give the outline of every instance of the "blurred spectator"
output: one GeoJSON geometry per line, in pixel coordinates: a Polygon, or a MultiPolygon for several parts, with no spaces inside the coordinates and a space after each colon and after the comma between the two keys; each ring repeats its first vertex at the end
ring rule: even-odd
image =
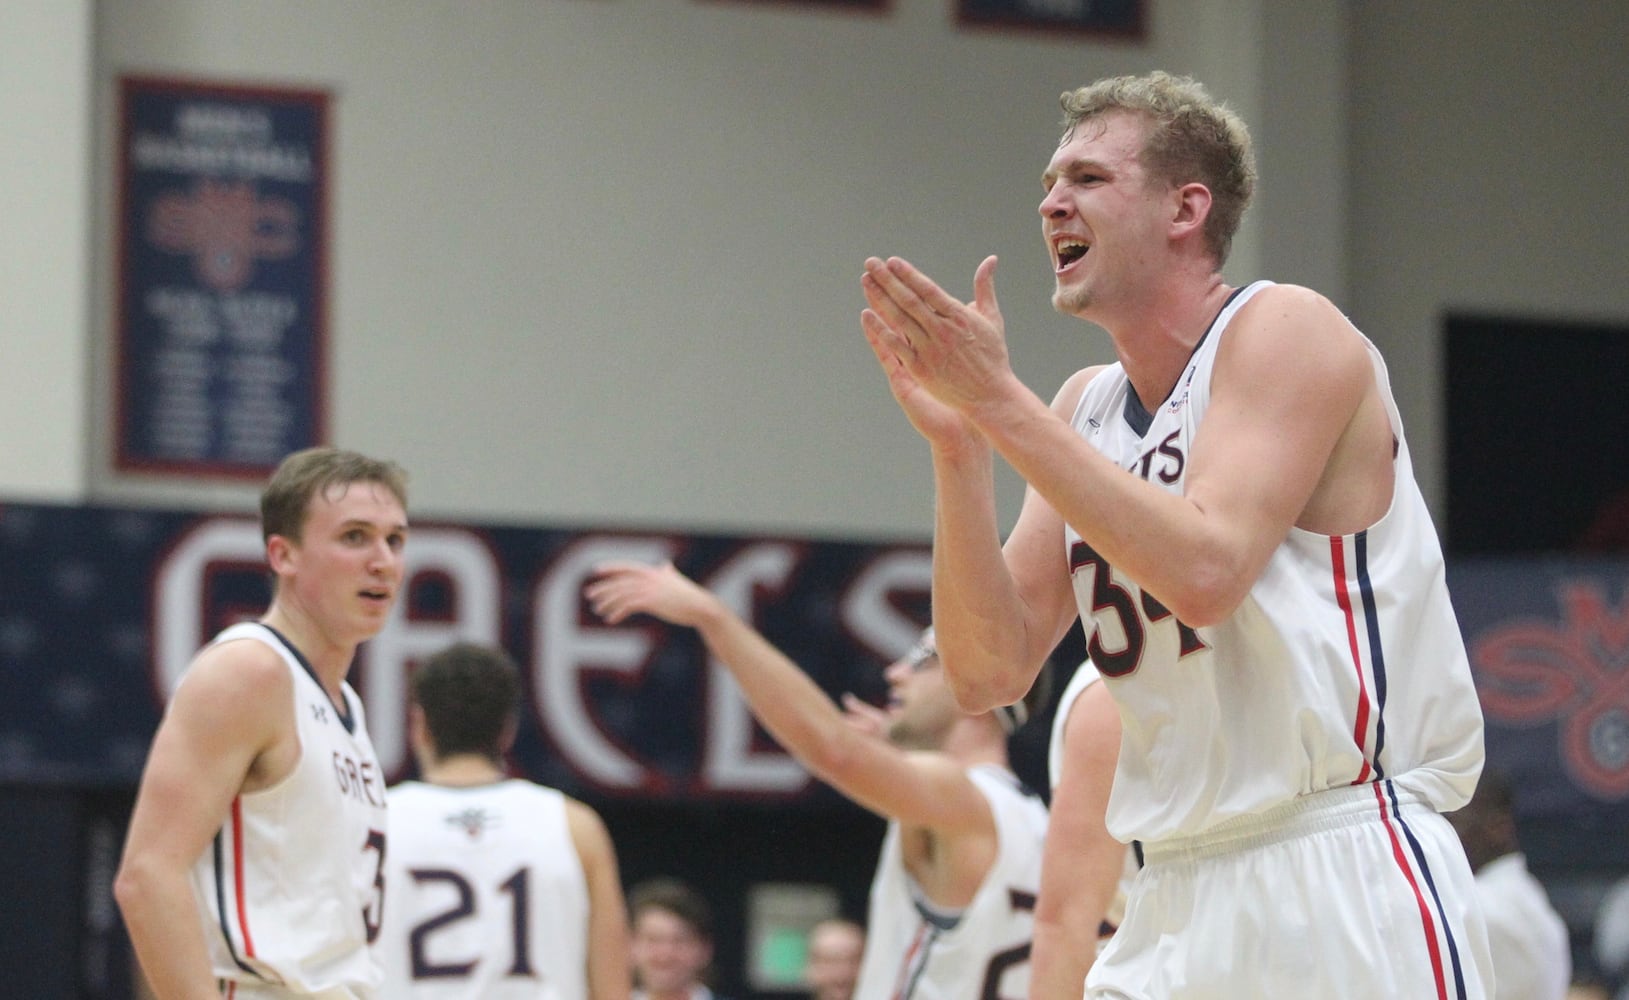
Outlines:
{"type": "Polygon", "coordinates": [[[1596,915],[1593,940],[1593,950],[1596,963],[1600,969],[1618,988],[1613,1000],[1629,1000],[1629,877],[1624,877],[1612,885],[1602,899],[1596,915]]]}
{"type": "Polygon", "coordinates": [[[842,918],[832,918],[817,923],[808,934],[805,979],[809,989],[810,1000],[851,1000],[857,983],[865,940],[865,930],[855,921],[842,918]]]}
{"type": "Polygon", "coordinates": [[[635,975],[634,1000],[718,1000],[709,985],[713,952],[712,909],[701,895],[682,881],[670,878],[657,878],[642,882],[631,889],[628,904],[632,922],[631,958],[635,975]]]}
{"type": "Polygon", "coordinates": [[[1471,802],[1447,816],[1460,838],[1474,873],[1478,898],[1484,914],[1494,966],[1496,1000],[1565,1000],[1571,979],[1571,954],[1567,928],[1542,886],[1527,870],[1525,858],[1519,849],[1514,818],[1514,796],[1509,782],[1500,774],[1484,770],[1471,802]]]}

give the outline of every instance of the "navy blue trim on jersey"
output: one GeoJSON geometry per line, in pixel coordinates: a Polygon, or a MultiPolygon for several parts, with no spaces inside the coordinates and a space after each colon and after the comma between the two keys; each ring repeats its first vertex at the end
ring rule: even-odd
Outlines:
{"type": "Polygon", "coordinates": [[[909,1000],[914,994],[920,980],[927,968],[929,955],[941,932],[937,925],[930,920],[929,925],[931,929],[919,952],[919,959],[914,967],[910,972],[909,978],[898,993],[899,1000],[909,1000]]]}
{"type": "MultiPolygon", "coordinates": [[[[263,622],[259,624],[279,640],[318,686],[326,692],[326,688],[302,652],[284,636],[274,628],[263,622]]],[[[349,700],[342,696],[343,706],[336,705],[336,714],[347,733],[355,735],[355,720],[351,711],[349,700]]]]}
{"type": "Polygon", "coordinates": [[[1387,678],[1384,649],[1381,640],[1374,593],[1367,566],[1366,550],[1367,531],[1360,531],[1354,537],[1354,553],[1359,594],[1364,611],[1376,700],[1375,741],[1372,764],[1378,778],[1386,778],[1381,758],[1385,743],[1385,711],[1387,688],[1387,678]]]}
{"type": "Polygon", "coordinates": [[[225,890],[226,866],[224,860],[224,847],[223,840],[225,833],[224,826],[216,835],[213,842],[214,882],[218,919],[223,939],[234,963],[241,969],[259,979],[265,979],[258,971],[247,964],[239,954],[233,936],[226,899],[225,890]]]}
{"type": "Polygon", "coordinates": [[[1409,844],[1411,852],[1429,890],[1448,949],[1455,980],[1456,1000],[1466,1000],[1467,996],[1460,956],[1452,926],[1447,919],[1440,896],[1423,850],[1400,808],[1393,781],[1385,780],[1380,783],[1390,801],[1391,811],[1409,844]]]}
{"type": "MultiPolygon", "coordinates": [[[[1122,414],[1123,418],[1139,437],[1145,435],[1151,426],[1153,419],[1152,413],[1147,409],[1138,396],[1134,386],[1131,386],[1128,379],[1127,394],[1122,414]]],[[[1221,315],[1246,286],[1242,286],[1232,291],[1219,309],[1190,353],[1190,361],[1209,337],[1221,315]]],[[[1172,388],[1173,393],[1181,383],[1180,378],[1172,388]]]]}

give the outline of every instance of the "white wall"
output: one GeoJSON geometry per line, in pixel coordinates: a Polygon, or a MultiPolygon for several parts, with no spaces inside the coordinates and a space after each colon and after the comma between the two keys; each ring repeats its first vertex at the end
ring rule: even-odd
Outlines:
{"type": "MultiPolygon", "coordinates": [[[[1621,321],[1629,315],[1623,161],[1629,92],[1618,77],[1629,6],[1570,0],[1550,5],[1153,0],[1146,44],[957,30],[948,0],[899,0],[883,15],[831,12],[790,3],[630,0],[330,1],[128,0],[93,5],[0,0],[10,30],[0,35],[0,72],[27,82],[0,92],[5,119],[43,162],[0,158],[4,210],[46,234],[11,225],[0,239],[7,353],[27,360],[0,366],[0,415],[14,431],[0,455],[0,494],[249,505],[254,489],[137,481],[106,469],[113,85],[123,71],[326,87],[336,95],[331,387],[335,439],[402,459],[416,474],[415,507],[423,516],[865,536],[924,536],[932,503],[925,452],[893,407],[857,330],[859,261],[869,252],[903,252],[964,293],[983,253],[1002,255],[1000,287],[1019,375],[1046,396],[1067,370],[1108,357],[1102,334],[1053,314],[1033,209],[1057,122],[1056,93],[1102,74],[1162,67],[1197,74],[1248,116],[1259,143],[1264,185],[1227,270],[1236,281],[1261,274],[1326,290],[1386,350],[1427,490],[1441,505],[1439,330],[1444,311],[1459,308],[1621,321]],[[72,67],[88,9],[96,43],[90,97],[72,67]],[[75,143],[89,106],[99,142],[93,155],[75,143]],[[96,264],[87,308],[81,286],[87,239],[96,264]]],[[[1003,511],[1016,512],[1018,483],[1003,475],[1003,511]]]]}
{"type": "MultiPolygon", "coordinates": [[[[948,0],[900,0],[884,15],[827,12],[812,6],[670,0],[336,3],[295,0],[121,0],[97,8],[98,94],[103,147],[97,247],[108,246],[111,95],[121,72],[326,87],[336,95],[331,387],[335,440],[400,459],[413,471],[420,516],[866,536],[926,536],[932,494],[925,451],[892,402],[858,329],[858,276],[867,253],[904,253],[963,295],[983,254],[1001,255],[1000,290],[1019,376],[1048,398],[1068,371],[1110,356],[1102,333],[1050,312],[1050,280],[1035,214],[1039,174],[1056,138],[1059,92],[1101,75],[1163,67],[1196,73],[1252,116],[1264,109],[1261,1],[1157,0],[1146,45],[955,29],[948,0]]],[[[112,500],[170,499],[178,487],[108,473],[105,404],[96,411],[95,495],[112,500]]],[[[246,504],[252,489],[182,489],[200,502],[246,504]]],[[[1235,267],[1255,268],[1261,243],[1254,221],[1237,245],[1235,267]]],[[[104,387],[109,306],[94,318],[104,387]]],[[[1015,515],[1020,484],[1004,472],[1002,508],[1015,515]]],[[[98,303],[111,301],[104,255],[98,303]]],[[[1326,22],[1334,2],[1311,4],[1326,22]]]]}
{"type": "Polygon", "coordinates": [[[6,138],[0,145],[0,442],[0,496],[15,500],[69,501],[83,497],[86,489],[87,366],[90,250],[91,0],[0,0],[0,127],[6,138]]]}
{"type": "MultiPolygon", "coordinates": [[[[1352,19],[1352,221],[1350,249],[1355,319],[1386,353],[1408,428],[1429,497],[1443,502],[1442,320],[1451,311],[1629,324],[1629,87],[1623,76],[1625,39],[1629,39],[1629,4],[1571,0],[1534,4],[1501,1],[1487,4],[1363,3],[1352,19]]],[[[1567,392],[1569,387],[1544,384],[1544,358],[1535,357],[1535,392],[1567,392]]]]}

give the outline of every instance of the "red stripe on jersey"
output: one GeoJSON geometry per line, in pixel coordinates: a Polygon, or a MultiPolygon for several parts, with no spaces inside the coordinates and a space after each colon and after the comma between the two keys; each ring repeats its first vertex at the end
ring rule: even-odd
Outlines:
{"type": "Polygon", "coordinates": [[[245,857],[243,844],[241,798],[234,798],[231,809],[232,815],[232,864],[236,911],[239,929],[243,942],[245,955],[250,958],[256,957],[248,924],[244,889],[245,877],[245,857]]]}
{"type": "Polygon", "coordinates": [[[1390,838],[1395,859],[1415,896],[1423,927],[1434,976],[1438,1000],[1447,1000],[1447,987],[1437,934],[1430,910],[1421,892],[1415,876],[1408,863],[1387,808],[1381,781],[1372,784],[1380,807],[1381,817],[1390,838]]]}
{"type": "Polygon", "coordinates": [[[1346,578],[1343,538],[1335,535],[1330,540],[1335,596],[1344,616],[1350,651],[1358,682],[1358,701],[1354,732],[1354,740],[1364,758],[1360,772],[1353,785],[1362,784],[1370,779],[1371,769],[1367,760],[1366,741],[1370,703],[1367,682],[1365,678],[1352,601],[1346,578]]]}
{"type": "Polygon", "coordinates": [[[915,978],[916,966],[926,940],[929,936],[929,928],[926,923],[921,922],[903,958],[892,994],[892,1000],[902,1000],[910,989],[915,978]]]}

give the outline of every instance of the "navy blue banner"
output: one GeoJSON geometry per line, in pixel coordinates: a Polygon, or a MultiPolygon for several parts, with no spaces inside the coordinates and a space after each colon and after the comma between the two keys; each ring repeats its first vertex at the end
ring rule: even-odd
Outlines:
{"type": "MultiPolygon", "coordinates": [[[[927,619],[931,559],[926,544],[875,545],[764,538],[697,537],[415,523],[408,549],[408,579],[391,624],[361,650],[350,679],[362,694],[381,762],[394,779],[410,772],[404,683],[414,663],[457,638],[505,646],[526,672],[527,704],[513,762],[516,772],[592,800],[743,801],[830,804],[834,798],[757,727],[727,670],[708,661],[694,633],[641,618],[611,629],[587,609],[581,589],[597,564],[611,559],[674,560],[680,568],[722,595],[833,694],[849,691],[877,703],[885,696],[881,667],[908,648],[927,619]]],[[[198,647],[227,624],[260,614],[270,597],[259,529],[253,518],[157,510],[124,510],[17,504],[0,510],[0,671],[10,692],[0,703],[0,783],[130,786],[136,782],[163,703],[198,647]]]]}
{"type": "Polygon", "coordinates": [[[1449,580],[1484,710],[1487,729],[1488,766],[1505,772],[1514,781],[1522,817],[1570,825],[1575,829],[1629,830],[1629,563],[1613,558],[1459,559],[1450,569],[1449,580]]]}
{"type": "Polygon", "coordinates": [[[327,97],[324,93],[128,78],[121,81],[118,266],[116,464],[126,470],[260,478],[290,451],[321,442],[324,432],[324,357],[327,148],[327,97]]]}

